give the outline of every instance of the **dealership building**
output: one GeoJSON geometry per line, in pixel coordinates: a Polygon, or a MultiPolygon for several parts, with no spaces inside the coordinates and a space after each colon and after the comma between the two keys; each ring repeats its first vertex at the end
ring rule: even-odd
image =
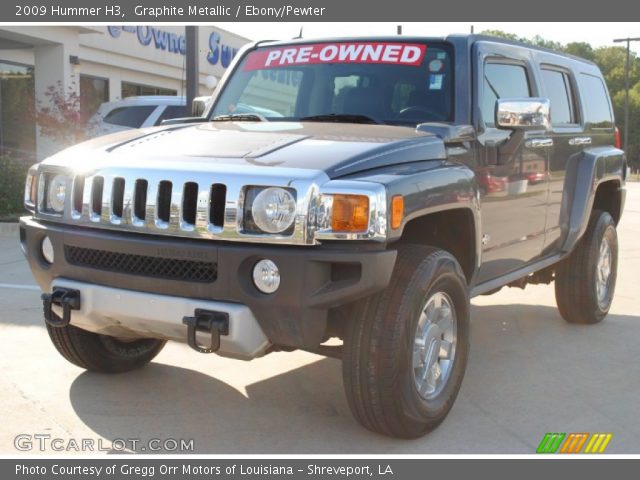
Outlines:
{"type": "MultiPolygon", "coordinates": [[[[126,25],[120,26],[0,26],[0,154],[8,154],[27,159],[42,159],[56,149],[48,139],[39,134],[33,115],[36,108],[41,108],[51,102],[51,89],[76,92],[80,99],[81,119],[86,120],[94,113],[102,102],[117,100],[136,95],[185,95],[185,58],[186,44],[184,27],[170,25],[162,26],[141,26],[126,25]]],[[[219,80],[236,53],[249,40],[214,26],[199,26],[199,45],[200,95],[211,94],[212,76],[219,80]]]]}

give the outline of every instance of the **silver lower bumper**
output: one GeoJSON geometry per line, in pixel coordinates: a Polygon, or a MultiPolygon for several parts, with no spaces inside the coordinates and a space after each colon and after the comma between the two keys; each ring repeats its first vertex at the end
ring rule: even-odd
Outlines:
{"type": "MultiPolygon", "coordinates": [[[[58,278],[53,281],[52,287],[62,287],[81,291],[81,309],[72,311],[71,324],[86,330],[125,339],[129,338],[152,337],[186,342],[187,337],[187,327],[181,322],[184,316],[193,316],[195,309],[200,309],[227,312],[229,316],[229,334],[220,337],[220,350],[216,352],[221,355],[245,360],[263,355],[269,347],[270,343],[248,307],[240,304],[192,299],[145,293],[113,288],[58,278]]],[[[198,337],[205,345],[209,340],[209,335],[198,332],[198,337]]],[[[58,316],[62,313],[60,307],[54,306],[53,310],[58,316]]]]}

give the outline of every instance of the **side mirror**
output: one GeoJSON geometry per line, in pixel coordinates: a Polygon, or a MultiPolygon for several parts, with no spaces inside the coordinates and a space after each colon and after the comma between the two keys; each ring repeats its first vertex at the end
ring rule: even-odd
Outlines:
{"type": "Polygon", "coordinates": [[[550,127],[550,101],[545,98],[505,98],[496,100],[495,121],[496,128],[515,130],[530,130],[541,129],[548,130],[550,127]]]}
{"type": "Polygon", "coordinates": [[[193,101],[191,107],[191,115],[194,117],[199,117],[203,115],[208,105],[208,100],[211,98],[207,96],[203,96],[199,97],[195,97],[193,101]]]}

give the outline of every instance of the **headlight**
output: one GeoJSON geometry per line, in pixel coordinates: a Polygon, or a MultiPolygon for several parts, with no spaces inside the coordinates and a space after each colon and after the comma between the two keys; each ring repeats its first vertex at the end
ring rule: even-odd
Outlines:
{"type": "Polygon", "coordinates": [[[296,213],[296,200],[293,192],[287,189],[278,187],[270,187],[266,188],[258,187],[253,187],[247,191],[245,207],[245,230],[254,233],[268,233],[273,234],[284,233],[288,233],[293,229],[296,213]]]}
{"type": "Polygon", "coordinates": [[[66,178],[63,174],[52,175],[49,179],[46,203],[46,208],[58,214],[63,213],[64,209],[66,192],[66,178]]]}

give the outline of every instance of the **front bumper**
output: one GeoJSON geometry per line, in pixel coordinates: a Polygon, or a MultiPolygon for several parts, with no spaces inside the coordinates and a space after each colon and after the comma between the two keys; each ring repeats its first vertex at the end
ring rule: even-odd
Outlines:
{"type": "MultiPolygon", "coordinates": [[[[34,276],[43,291],[50,292],[55,281],[68,281],[185,299],[232,303],[248,307],[269,342],[276,345],[298,348],[313,348],[323,341],[329,310],[380,291],[388,285],[396,258],[396,250],[385,250],[378,244],[325,245],[316,247],[305,247],[246,245],[204,240],[177,239],[147,235],[114,233],[64,225],[41,222],[24,216],[20,222],[20,236],[22,247],[34,276]],[[93,268],[71,263],[69,259],[69,248],[74,248],[148,258],[184,261],[197,260],[215,265],[215,279],[210,281],[194,281],[124,273],[116,268],[93,268]],[[252,281],[252,269],[256,262],[264,257],[274,261],[280,270],[281,286],[274,294],[266,295],[256,289],[252,281]],[[41,243],[46,234],[53,244],[55,260],[51,266],[42,258],[41,243]]],[[[165,337],[158,331],[157,336],[165,337]]]]}

